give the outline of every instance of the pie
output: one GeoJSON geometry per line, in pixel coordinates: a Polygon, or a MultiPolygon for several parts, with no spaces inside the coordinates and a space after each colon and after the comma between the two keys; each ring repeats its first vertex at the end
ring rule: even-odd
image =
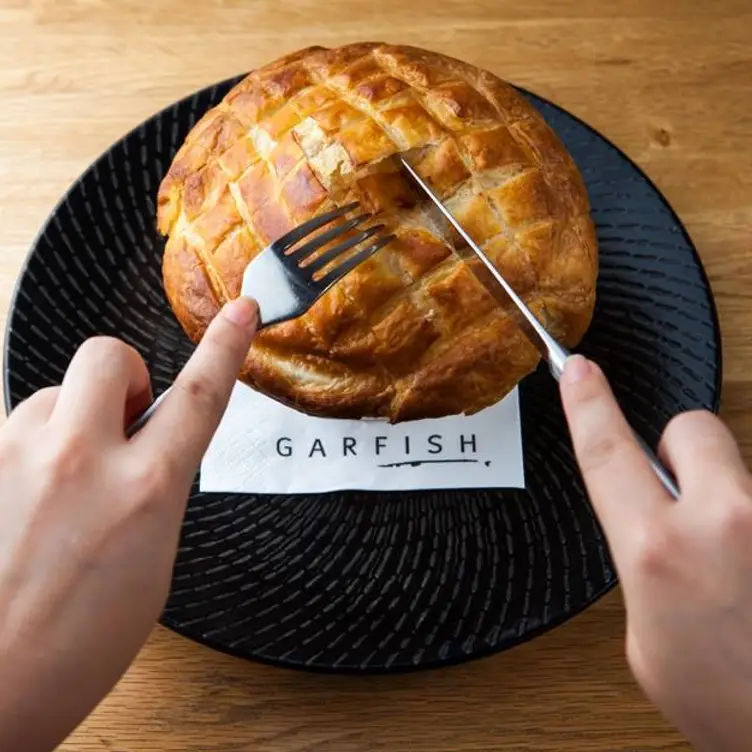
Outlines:
{"type": "Polygon", "coordinates": [[[302,317],[262,329],[250,348],[240,378],[253,388],[311,415],[345,418],[381,418],[394,422],[475,412],[498,402],[538,365],[539,355],[520,330],[510,309],[487,292],[462,259],[460,238],[416,189],[395,155],[405,156],[537,316],[564,345],[572,347],[582,338],[592,318],[598,269],[597,246],[586,187],[570,155],[536,109],[518,91],[489,72],[438,53],[412,47],[359,42],[334,49],[312,47],[284,57],[249,74],[194,126],[173,161],[158,193],[158,226],[166,241],[162,275],[169,303],[188,336],[197,343],[221,305],[239,295],[245,266],[271,242],[308,219],[356,200],[397,237],[332,287],[302,317]]]}

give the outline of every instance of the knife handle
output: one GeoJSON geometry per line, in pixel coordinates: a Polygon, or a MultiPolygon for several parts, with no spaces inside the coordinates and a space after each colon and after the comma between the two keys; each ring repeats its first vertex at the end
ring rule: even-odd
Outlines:
{"type": "MultiPolygon", "coordinates": [[[[648,460],[654,473],[665,489],[674,500],[679,500],[680,494],[677,484],[672,474],[660,461],[654,452],[640,435],[630,426],[631,431],[638,445],[648,460]]],[[[548,363],[550,371],[556,381],[560,381],[566,361],[572,355],[557,343],[553,351],[548,347],[548,363]]]]}

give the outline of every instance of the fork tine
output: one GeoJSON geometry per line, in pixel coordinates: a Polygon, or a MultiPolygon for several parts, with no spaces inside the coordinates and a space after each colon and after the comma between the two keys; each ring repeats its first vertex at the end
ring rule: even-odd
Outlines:
{"type": "Polygon", "coordinates": [[[390,234],[379,239],[369,247],[360,251],[341,264],[335,267],[318,281],[318,284],[322,284],[325,288],[329,288],[383,247],[396,238],[396,235],[390,234]]]}
{"type": "Polygon", "coordinates": [[[283,252],[319,228],[344,215],[359,206],[358,202],[353,202],[349,204],[316,217],[298,226],[273,242],[270,247],[276,252],[283,252]]]}
{"type": "Polygon", "coordinates": [[[300,269],[312,275],[319,271],[347,251],[383,230],[385,225],[380,224],[368,228],[360,232],[356,235],[344,241],[333,248],[329,249],[307,264],[302,260],[300,269]]]}
{"type": "Polygon", "coordinates": [[[367,213],[363,213],[346,222],[318,235],[298,248],[293,249],[287,256],[289,258],[305,258],[317,249],[322,247],[327,243],[354,228],[359,224],[368,219],[371,215],[367,213]]]}

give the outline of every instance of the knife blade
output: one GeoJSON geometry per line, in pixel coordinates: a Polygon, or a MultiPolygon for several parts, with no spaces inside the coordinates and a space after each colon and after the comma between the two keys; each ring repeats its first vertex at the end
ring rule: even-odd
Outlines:
{"type": "Polygon", "coordinates": [[[571,354],[555,340],[509,284],[480,247],[475,242],[405,158],[400,157],[400,161],[412,178],[454,228],[467,245],[470,252],[470,257],[460,249],[456,249],[459,255],[479,281],[500,304],[505,307],[511,302],[518,324],[546,361],[554,377],[558,381],[563,373],[564,363],[571,354]],[[473,263],[476,258],[479,263],[473,263]]]}
{"type": "MultiPolygon", "coordinates": [[[[479,281],[501,305],[507,307],[510,301],[518,324],[531,342],[539,351],[547,363],[554,378],[559,381],[563,372],[564,366],[571,353],[555,340],[509,284],[483,251],[404,157],[399,157],[400,161],[415,182],[432,202],[465,242],[470,252],[470,256],[461,249],[455,249],[466,265],[479,281]]],[[[676,500],[679,498],[679,489],[671,473],[664,467],[648,444],[631,428],[633,436],[647,458],[655,474],[668,493],[676,500]]]]}

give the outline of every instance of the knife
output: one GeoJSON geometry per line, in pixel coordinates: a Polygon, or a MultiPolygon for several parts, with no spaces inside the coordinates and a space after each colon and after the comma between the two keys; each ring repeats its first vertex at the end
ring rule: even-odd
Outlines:
{"type": "MultiPolygon", "coordinates": [[[[498,302],[506,306],[511,301],[517,314],[516,319],[521,329],[547,362],[550,371],[556,381],[560,380],[565,364],[571,353],[554,339],[505,279],[479,246],[473,240],[467,232],[405,158],[400,156],[400,161],[415,182],[434,204],[466,243],[474,256],[468,257],[458,250],[458,253],[469,269],[498,302]],[[475,258],[481,263],[468,263],[475,258]]],[[[679,491],[674,479],[647,444],[635,431],[631,429],[635,439],[647,457],[655,474],[666,490],[676,501],[679,497],[679,491]]]]}

